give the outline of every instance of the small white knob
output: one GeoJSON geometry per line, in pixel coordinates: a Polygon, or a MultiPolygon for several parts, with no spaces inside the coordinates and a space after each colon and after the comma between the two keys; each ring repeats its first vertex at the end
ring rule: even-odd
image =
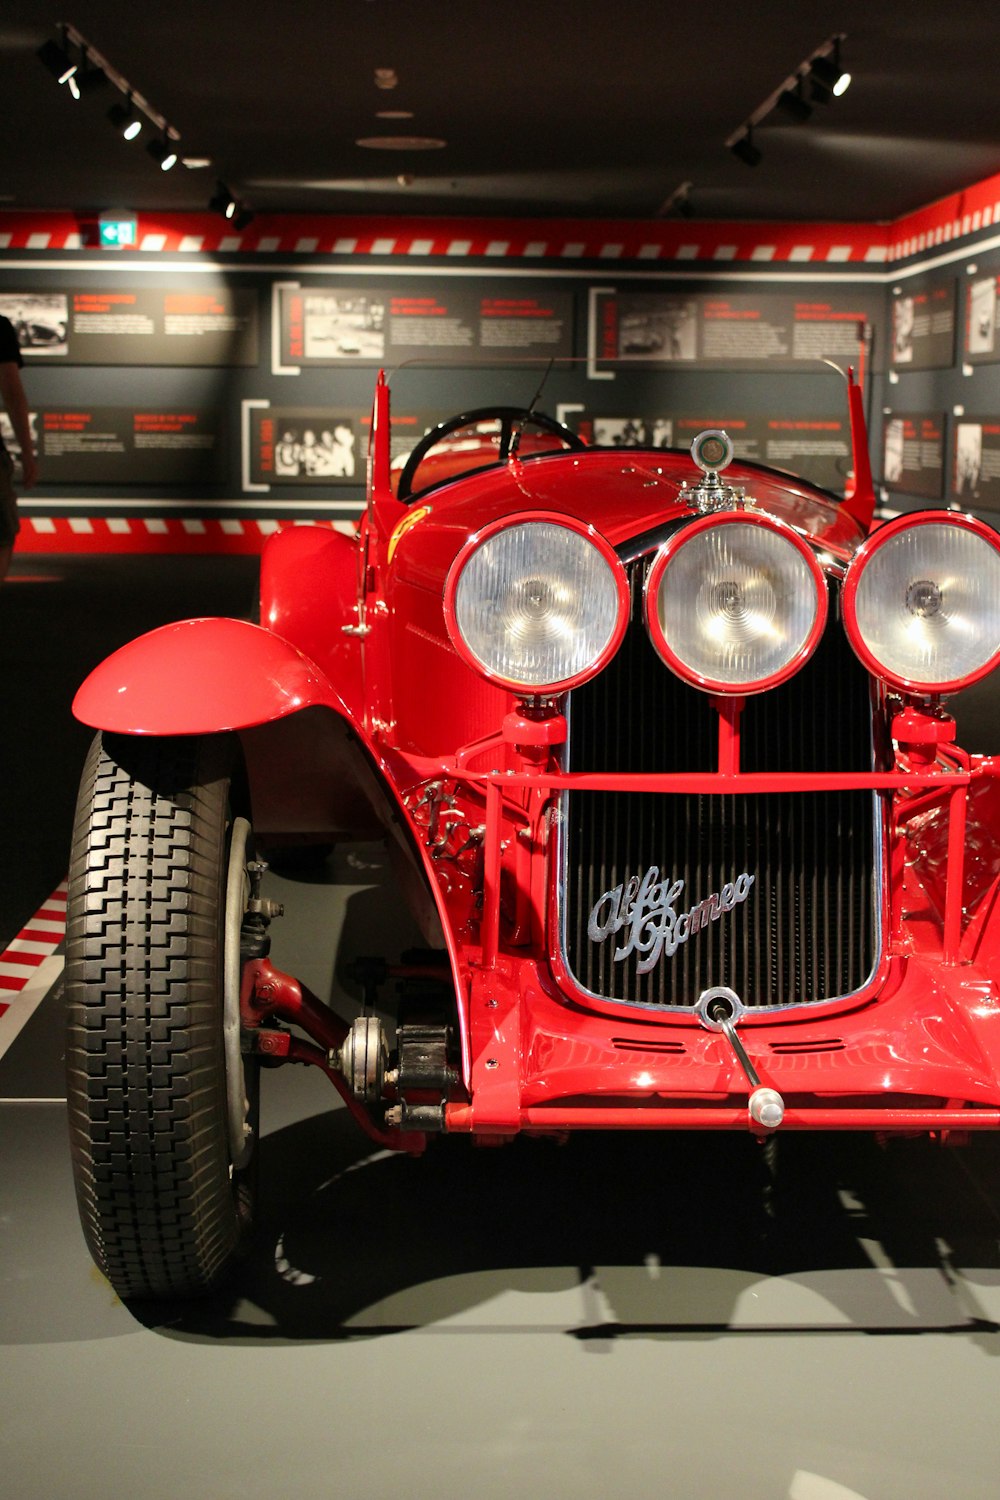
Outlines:
{"type": "Polygon", "coordinates": [[[752,1121],[763,1128],[769,1130],[777,1129],[782,1123],[784,1118],[784,1102],[781,1095],[776,1090],[766,1087],[759,1087],[753,1091],[749,1099],[749,1114],[752,1121]]]}

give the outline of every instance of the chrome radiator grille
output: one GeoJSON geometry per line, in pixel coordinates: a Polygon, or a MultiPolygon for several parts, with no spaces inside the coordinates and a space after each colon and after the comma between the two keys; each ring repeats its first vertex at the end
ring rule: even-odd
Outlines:
{"type": "MultiPolygon", "coordinates": [[[[812,1003],[857,991],[873,971],[878,947],[876,798],[868,791],[696,796],[574,791],[565,798],[562,810],[564,960],[581,989],[602,997],[640,1005],[691,1007],[705,987],[728,984],[751,1007],[812,1003]],[[588,917],[603,894],[656,865],[662,879],[685,881],[675,910],[685,912],[746,872],[755,877],[748,896],[641,974],[636,956],[613,960],[626,931],[598,943],[588,936],[588,917]]],[[[574,772],[705,772],[717,768],[718,715],[705,695],[683,684],[658,660],[636,609],[628,638],[607,670],[571,695],[569,757],[574,772]]],[[[748,699],[742,720],[741,768],[745,771],[870,771],[872,763],[869,679],[851,651],[831,599],[831,621],[813,660],[784,686],[748,699]]],[[[634,564],[636,594],[643,563],[634,564]]]]}

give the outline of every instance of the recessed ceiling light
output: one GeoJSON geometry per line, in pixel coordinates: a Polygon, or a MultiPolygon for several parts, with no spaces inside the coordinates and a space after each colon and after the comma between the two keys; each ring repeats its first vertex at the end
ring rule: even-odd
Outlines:
{"type": "Polygon", "coordinates": [[[192,170],[198,170],[207,168],[211,166],[211,159],[203,156],[185,156],[181,158],[182,165],[186,168],[192,170]]]}
{"type": "Polygon", "coordinates": [[[404,110],[381,110],[376,112],[376,118],[381,119],[411,119],[415,116],[412,111],[404,110]]]}
{"type": "Polygon", "coordinates": [[[428,150],[444,148],[447,144],[445,140],[437,138],[414,136],[388,136],[361,137],[354,144],[367,149],[384,150],[428,150]]]}
{"type": "Polygon", "coordinates": [[[377,67],[374,71],[374,80],[377,88],[384,90],[390,90],[398,86],[398,76],[395,70],[389,67],[377,67]]]}

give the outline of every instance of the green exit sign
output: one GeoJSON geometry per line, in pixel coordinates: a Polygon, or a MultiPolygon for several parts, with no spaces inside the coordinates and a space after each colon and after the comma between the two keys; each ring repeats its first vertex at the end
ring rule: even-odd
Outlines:
{"type": "Polygon", "coordinates": [[[135,217],[102,217],[99,222],[99,230],[100,246],[114,248],[136,245],[137,237],[137,222],[135,217]]]}

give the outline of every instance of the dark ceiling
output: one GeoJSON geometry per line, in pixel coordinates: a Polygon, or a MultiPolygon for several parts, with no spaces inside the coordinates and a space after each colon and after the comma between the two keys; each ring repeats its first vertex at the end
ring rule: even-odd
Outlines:
{"type": "Polygon", "coordinates": [[[642,0],[297,0],[266,7],[239,0],[70,0],[67,10],[14,0],[0,14],[1,208],[204,210],[220,177],[258,211],[654,218],[685,181],[697,218],[889,221],[1000,170],[1000,18],[983,0],[849,0],[675,5],[642,0]],[[211,157],[212,167],[161,172],[141,145],[118,139],[105,115],[119,95],[109,86],[74,102],[34,56],[39,44],[56,34],[54,18],[70,22],[181,135],[181,152],[211,157]],[[795,125],[774,114],[754,132],[764,158],[753,169],[736,160],[723,143],[804,60],[834,33],[846,33],[842,56],[855,80],[847,93],[795,125]],[[368,149],[358,139],[403,134],[445,141],[435,149],[368,149]],[[395,69],[399,85],[388,91],[375,87],[375,68],[395,69]],[[412,119],[377,119],[387,109],[411,112],[412,119]]]}

